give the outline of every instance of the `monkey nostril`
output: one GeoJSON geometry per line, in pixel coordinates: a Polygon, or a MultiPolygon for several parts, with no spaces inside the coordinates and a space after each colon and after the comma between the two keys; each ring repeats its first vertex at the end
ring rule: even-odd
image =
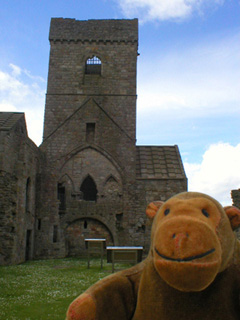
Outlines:
{"type": "Polygon", "coordinates": [[[189,238],[189,233],[185,232],[187,233],[178,233],[180,234],[176,233],[178,234],[174,233],[172,235],[172,239],[176,239],[177,237],[177,239],[182,238],[180,239],[189,238]]]}

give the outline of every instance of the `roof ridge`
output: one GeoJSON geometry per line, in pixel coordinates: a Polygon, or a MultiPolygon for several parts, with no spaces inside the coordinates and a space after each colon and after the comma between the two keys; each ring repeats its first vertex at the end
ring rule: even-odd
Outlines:
{"type": "Polygon", "coordinates": [[[0,130],[8,130],[12,128],[13,126],[24,114],[23,112],[0,112],[0,130]]]}

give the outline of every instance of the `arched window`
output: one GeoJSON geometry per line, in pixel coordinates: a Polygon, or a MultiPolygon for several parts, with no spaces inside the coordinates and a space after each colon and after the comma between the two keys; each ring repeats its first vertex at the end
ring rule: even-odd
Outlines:
{"type": "Polygon", "coordinates": [[[97,201],[97,189],[96,185],[94,181],[90,175],[88,175],[84,180],[81,185],[80,190],[83,194],[83,200],[90,201],[97,201]]]}
{"type": "Polygon", "coordinates": [[[86,60],[85,69],[85,74],[92,74],[101,75],[101,60],[96,56],[92,56],[94,57],[89,58],[86,60]]]}

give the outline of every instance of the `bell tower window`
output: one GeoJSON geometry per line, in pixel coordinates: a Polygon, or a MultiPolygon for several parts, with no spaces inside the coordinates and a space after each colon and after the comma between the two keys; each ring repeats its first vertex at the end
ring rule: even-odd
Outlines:
{"type": "Polygon", "coordinates": [[[97,56],[93,56],[93,57],[87,59],[85,65],[85,74],[90,74],[101,75],[101,61],[97,56]]]}

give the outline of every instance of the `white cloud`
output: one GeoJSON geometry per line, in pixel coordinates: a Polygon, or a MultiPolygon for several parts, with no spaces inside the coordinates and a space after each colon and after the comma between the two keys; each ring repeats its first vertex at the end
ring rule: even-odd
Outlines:
{"type": "Polygon", "coordinates": [[[240,57],[239,32],[235,34],[216,39],[205,39],[191,47],[181,48],[166,53],[156,52],[151,53],[151,57],[146,60],[144,56],[139,62],[138,85],[138,104],[139,112],[144,114],[150,112],[166,112],[171,113],[179,110],[180,116],[202,116],[229,113],[239,114],[240,110],[240,92],[239,88],[240,68],[240,57]]]}
{"type": "Polygon", "coordinates": [[[188,177],[189,187],[189,191],[196,191],[206,193],[215,198],[224,205],[231,205],[232,203],[230,194],[232,189],[240,189],[240,144],[234,146],[227,143],[218,143],[210,146],[204,154],[200,164],[183,163],[188,177]]]}
{"type": "Polygon", "coordinates": [[[12,69],[12,76],[14,77],[15,76],[16,77],[20,75],[21,73],[21,68],[13,64],[9,64],[9,65],[12,69]]]}
{"type": "Polygon", "coordinates": [[[134,17],[137,15],[140,19],[143,22],[151,20],[159,20],[180,19],[184,19],[188,17],[195,11],[201,13],[205,6],[214,6],[223,4],[225,0],[211,0],[213,1],[205,0],[117,0],[122,10],[126,16],[130,17],[134,17]]]}
{"type": "Polygon", "coordinates": [[[0,70],[0,111],[15,112],[25,112],[29,136],[37,145],[41,144],[43,121],[43,117],[45,98],[45,89],[46,85],[44,80],[42,78],[33,76],[27,71],[22,69],[14,64],[10,64],[9,67],[10,67],[8,71],[4,71],[0,70]]]}
{"type": "Polygon", "coordinates": [[[12,104],[7,101],[2,100],[0,103],[0,111],[11,112],[16,112],[18,111],[16,107],[12,104]]]}

